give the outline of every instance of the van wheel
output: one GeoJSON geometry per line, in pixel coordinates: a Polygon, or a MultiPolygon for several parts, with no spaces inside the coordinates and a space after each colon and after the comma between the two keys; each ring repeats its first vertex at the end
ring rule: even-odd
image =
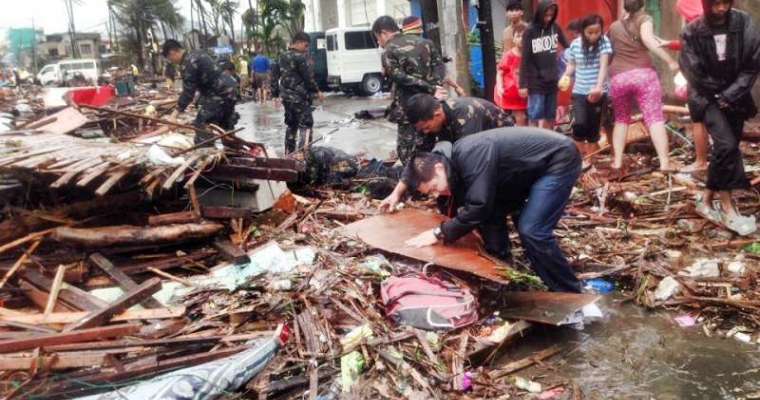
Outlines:
{"type": "Polygon", "coordinates": [[[361,89],[365,95],[372,95],[380,91],[382,87],[382,81],[379,75],[365,75],[361,85],[361,89]]]}

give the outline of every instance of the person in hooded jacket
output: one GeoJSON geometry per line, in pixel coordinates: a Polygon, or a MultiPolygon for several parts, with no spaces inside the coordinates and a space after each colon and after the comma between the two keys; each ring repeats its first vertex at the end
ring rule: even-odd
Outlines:
{"type": "Polygon", "coordinates": [[[750,188],[750,182],[745,172],[739,147],[745,121],[755,116],[758,110],[752,98],[751,91],[760,73],[760,30],[748,14],[733,8],[733,0],[703,0],[704,14],[684,28],[681,39],[682,51],[679,61],[682,71],[690,86],[689,97],[690,112],[701,120],[713,141],[713,146],[705,192],[697,197],[697,211],[708,218],[722,223],[728,228],[742,235],[748,235],[756,230],[756,217],[742,217],[732,203],[732,191],[750,188]],[[713,197],[717,194],[719,201],[713,203],[713,197]]]}
{"type": "Polygon", "coordinates": [[[570,46],[562,30],[556,21],[559,10],[558,5],[552,0],[542,0],[537,7],[534,20],[523,33],[523,50],[519,78],[519,92],[521,97],[528,99],[527,115],[531,126],[537,126],[548,129],[552,129],[556,118],[557,106],[557,86],[559,78],[557,65],[558,47],[560,43],[565,50],[570,46]]]}
{"type": "Polygon", "coordinates": [[[509,263],[511,257],[506,214],[520,212],[515,221],[521,242],[531,266],[551,291],[581,293],[581,285],[558,244],[553,232],[562,214],[581,171],[582,158],[573,141],[563,135],[548,130],[529,127],[493,129],[461,138],[452,145],[448,142],[440,142],[432,153],[420,153],[411,159],[404,172],[412,187],[422,193],[437,197],[439,210],[451,218],[407,241],[408,246],[424,247],[440,242],[451,244],[475,229],[479,230],[487,252],[509,263]]]}

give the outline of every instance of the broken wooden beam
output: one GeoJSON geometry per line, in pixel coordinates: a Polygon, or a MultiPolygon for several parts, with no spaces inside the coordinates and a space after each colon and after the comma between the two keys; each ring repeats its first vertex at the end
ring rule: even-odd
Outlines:
{"type": "Polygon", "coordinates": [[[195,264],[199,261],[208,258],[217,254],[217,252],[212,250],[200,250],[189,254],[180,256],[174,256],[144,261],[130,263],[118,266],[122,271],[128,275],[143,273],[147,271],[151,268],[161,270],[169,269],[179,267],[189,263],[190,264],[195,264]]]}
{"type": "Polygon", "coordinates": [[[235,165],[218,165],[210,171],[202,174],[210,179],[215,180],[236,181],[242,178],[264,180],[271,180],[278,181],[293,182],[298,180],[298,172],[293,170],[285,169],[259,168],[235,165]]]}
{"type": "MultiPolygon", "coordinates": [[[[94,253],[88,258],[89,262],[99,268],[114,282],[121,288],[126,291],[132,290],[139,285],[102,255],[98,253],[94,253]]],[[[142,303],[146,308],[161,308],[163,305],[152,297],[149,297],[142,301],[142,303]]]]}
{"type": "Polygon", "coordinates": [[[0,342],[0,353],[16,352],[40,347],[73,343],[79,343],[113,337],[120,337],[133,334],[138,333],[142,324],[138,323],[119,324],[118,325],[79,330],[80,331],[35,335],[29,335],[23,338],[4,341],[0,342]]]}
{"type": "MultiPolygon", "coordinates": [[[[0,316],[0,322],[10,322],[34,325],[55,324],[70,324],[81,320],[91,314],[87,312],[56,312],[47,315],[41,314],[29,314],[15,315],[11,316],[7,315],[0,316]]],[[[109,322],[118,322],[140,320],[166,319],[183,317],[186,310],[186,306],[176,306],[172,307],[141,310],[128,310],[113,316],[109,322]]]]}
{"type": "Polygon", "coordinates": [[[53,370],[58,370],[74,368],[94,368],[106,365],[107,356],[108,352],[98,352],[82,351],[84,352],[54,354],[50,355],[18,354],[8,354],[0,355],[0,370],[6,371],[21,370],[27,370],[34,368],[40,371],[53,370]]]}
{"type": "Polygon", "coordinates": [[[298,171],[305,171],[305,162],[291,159],[256,157],[232,157],[230,160],[232,164],[237,165],[259,168],[286,169],[298,171]]]}
{"type": "MultiPolygon", "coordinates": [[[[64,282],[61,287],[59,295],[60,300],[74,307],[84,311],[95,311],[106,307],[108,303],[92,295],[73,286],[69,285],[64,282]]],[[[49,292],[52,288],[53,283],[51,279],[34,270],[29,269],[24,272],[24,276],[28,282],[36,286],[49,292]]]]}
{"type": "Polygon", "coordinates": [[[226,207],[220,206],[200,206],[201,214],[204,218],[217,219],[247,218],[251,218],[254,214],[253,210],[249,208],[226,207]]]}
{"type": "Polygon", "coordinates": [[[148,224],[153,226],[164,225],[178,224],[191,223],[199,223],[201,220],[201,216],[197,212],[193,211],[183,211],[185,212],[180,212],[164,214],[152,216],[148,217],[148,224]]]}
{"type": "Polygon", "coordinates": [[[113,226],[94,228],[75,228],[65,227],[57,228],[52,232],[52,236],[55,240],[66,244],[88,248],[100,248],[114,246],[126,246],[155,245],[180,242],[203,238],[217,234],[225,227],[221,224],[205,221],[200,223],[178,224],[167,226],[145,227],[129,225],[113,226]]]}
{"type": "Polygon", "coordinates": [[[129,308],[141,302],[160,290],[162,286],[161,280],[157,278],[153,278],[146,281],[123,294],[107,307],[101,310],[92,312],[79,321],[66,326],[63,332],[69,332],[74,330],[91,328],[102,325],[110,320],[115,315],[124,312],[129,308]]]}
{"type": "Polygon", "coordinates": [[[237,265],[250,263],[250,257],[243,249],[227,240],[218,240],[214,242],[214,246],[222,257],[222,258],[231,263],[237,265]]]}

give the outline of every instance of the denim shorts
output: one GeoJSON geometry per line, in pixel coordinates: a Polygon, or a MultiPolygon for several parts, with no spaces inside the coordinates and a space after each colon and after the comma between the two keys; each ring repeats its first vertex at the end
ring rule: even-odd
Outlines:
{"type": "Polygon", "coordinates": [[[528,101],[527,115],[530,121],[546,120],[552,123],[555,121],[557,108],[557,93],[543,94],[538,93],[534,94],[529,94],[528,101]]]}

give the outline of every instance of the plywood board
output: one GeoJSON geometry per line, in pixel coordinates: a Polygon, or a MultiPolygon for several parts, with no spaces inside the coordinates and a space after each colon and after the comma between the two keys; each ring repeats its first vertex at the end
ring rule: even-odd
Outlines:
{"type": "Polygon", "coordinates": [[[490,259],[483,256],[479,247],[479,239],[471,233],[448,246],[441,243],[429,247],[419,248],[405,245],[405,241],[425,231],[437,226],[446,218],[440,214],[419,210],[409,209],[365,219],[346,226],[343,233],[351,237],[358,238],[369,245],[382,250],[434,264],[447,268],[471,273],[486,279],[501,283],[508,283],[504,270],[505,266],[500,266],[490,259]]]}

